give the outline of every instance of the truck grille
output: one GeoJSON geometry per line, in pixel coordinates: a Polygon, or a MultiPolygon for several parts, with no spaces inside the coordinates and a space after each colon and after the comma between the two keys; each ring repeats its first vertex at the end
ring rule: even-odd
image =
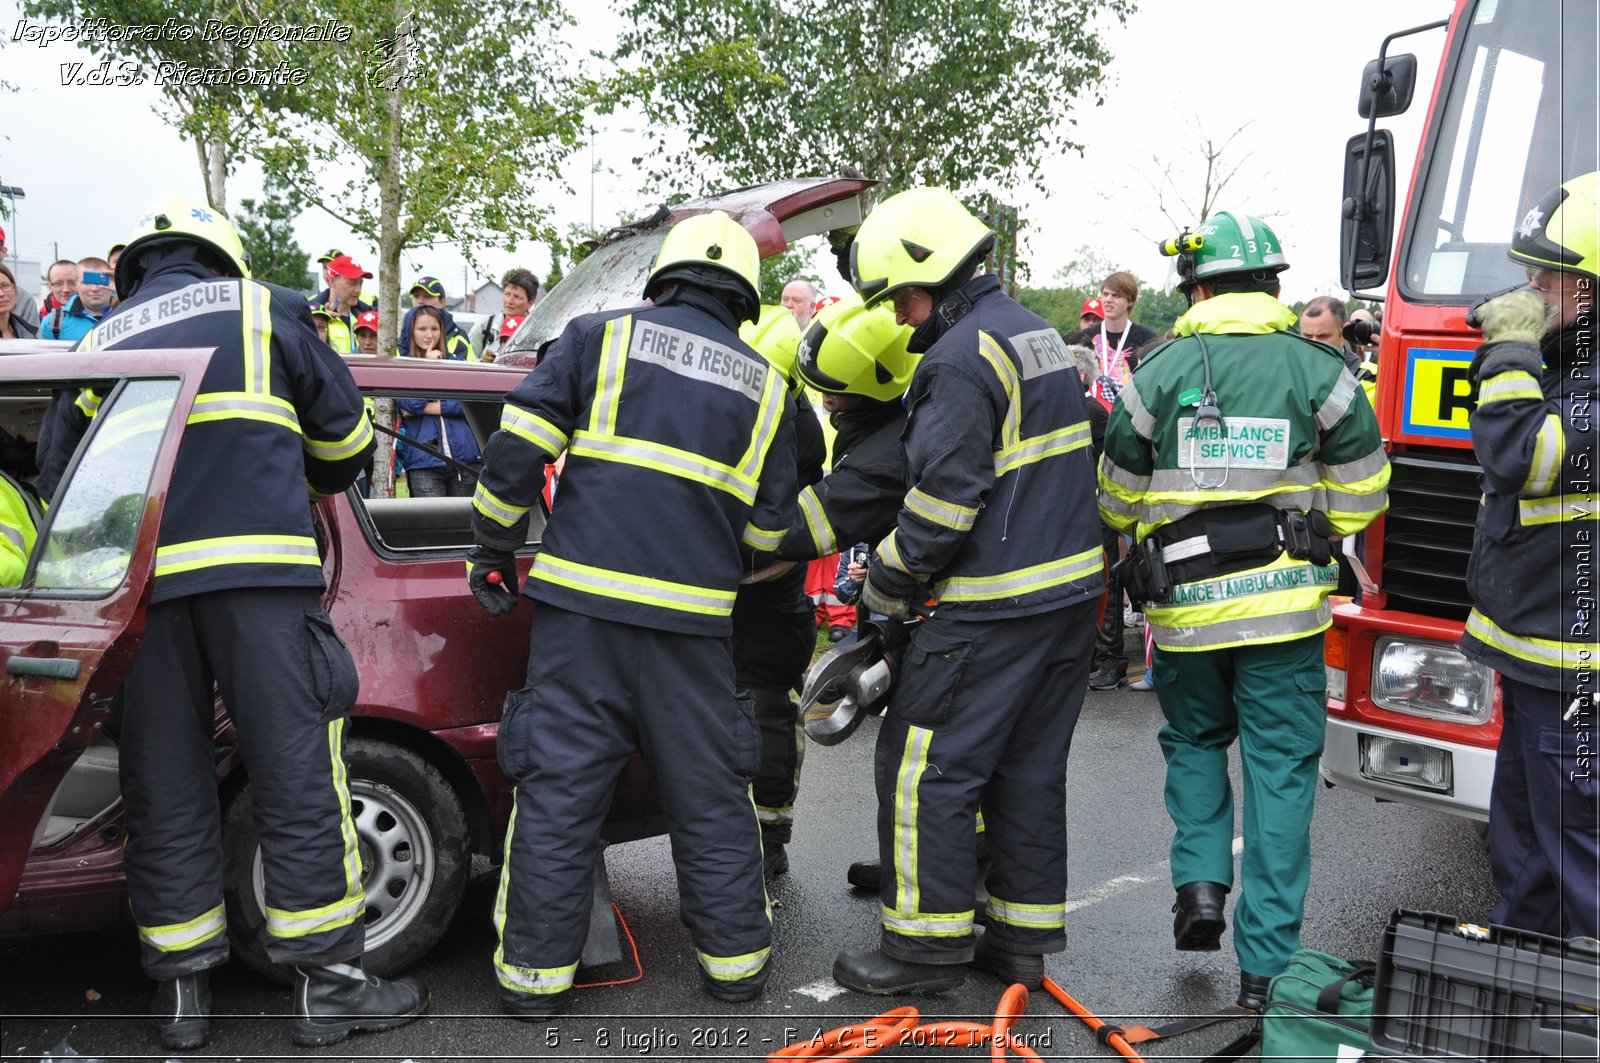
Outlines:
{"type": "Polygon", "coordinates": [[[1466,619],[1472,605],[1465,581],[1481,491],[1481,467],[1473,461],[1471,453],[1437,452],[1411,452],[1391,456],[1390,506],[1384,518],[1382,581],[1390,608],[1443,618],[1466,619]]]}

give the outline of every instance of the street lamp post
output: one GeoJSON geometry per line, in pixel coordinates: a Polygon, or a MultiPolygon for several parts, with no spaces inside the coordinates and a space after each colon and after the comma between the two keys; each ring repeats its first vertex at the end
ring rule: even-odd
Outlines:
{"type": "Polygon", "coordinates": [[[23,189],[16,186],[0,185],[0,198],[9,199],[11,204],[10,213],[12,224],[12,232],[11,241],[14,246],[20,247],[19,233],[20,229],[17,219],[18,215],[16,207],[16,200],[25,198],[25,193],[23,189]]]}

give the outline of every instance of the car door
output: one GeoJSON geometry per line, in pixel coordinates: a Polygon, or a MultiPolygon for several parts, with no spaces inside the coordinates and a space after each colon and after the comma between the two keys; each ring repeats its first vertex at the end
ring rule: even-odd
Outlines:
{"type": "Polygon", "coordinates": [[[35,829],[65,771],[104,726],[111,701],[126,675],[143,631],[144,608],[149,598],[161,512],[184,424],[212,355],[210,349],[38,355],[0,355],[0,425],[8,412],[21,414],[7,431],[37,429],[37,411],[56,388],[93,386],[103,400],[45,514],[21,585],[0,588],[0,871],[0,911],[14,898],[35,829]]]}

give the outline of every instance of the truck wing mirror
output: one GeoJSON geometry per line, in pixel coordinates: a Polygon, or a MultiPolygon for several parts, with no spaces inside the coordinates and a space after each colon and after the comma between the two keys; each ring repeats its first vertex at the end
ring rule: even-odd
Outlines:
{"type": "Polygon", "coordinates": [[[1350,138],[1346,148],[1340,248],[1341,280],[1346,289],[1352,291],[1380,287],[1387,281],[1393,238],[1395,195],[1393,146],[1388,130],[1375,130],[1350,138]]]}
{"type": "Polygon", "coordinates": [[[1364,69],[1358,107],[1359,116],[1364,119],[1397,115],[1405,112],[1411,104],[1417,79],[1417,60],[1414,54],[1407,53],[1367,62],[1364,69]]]}

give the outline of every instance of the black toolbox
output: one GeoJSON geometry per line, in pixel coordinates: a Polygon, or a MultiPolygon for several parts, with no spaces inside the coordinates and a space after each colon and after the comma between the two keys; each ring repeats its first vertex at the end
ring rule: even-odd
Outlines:
{"type": "Polygon", "coordinates": [[[1595,1060],[1600,1051],[1596,1000],[1600,997],[1600,944],[1591,939],[1562,939],[1499,926],[1485,927],[1461,923],[1453,916],[1397,910],[1385,932],[1374,991],[1370,1059],[1421,1061],[1558,1059],[1595,1060]]]}

